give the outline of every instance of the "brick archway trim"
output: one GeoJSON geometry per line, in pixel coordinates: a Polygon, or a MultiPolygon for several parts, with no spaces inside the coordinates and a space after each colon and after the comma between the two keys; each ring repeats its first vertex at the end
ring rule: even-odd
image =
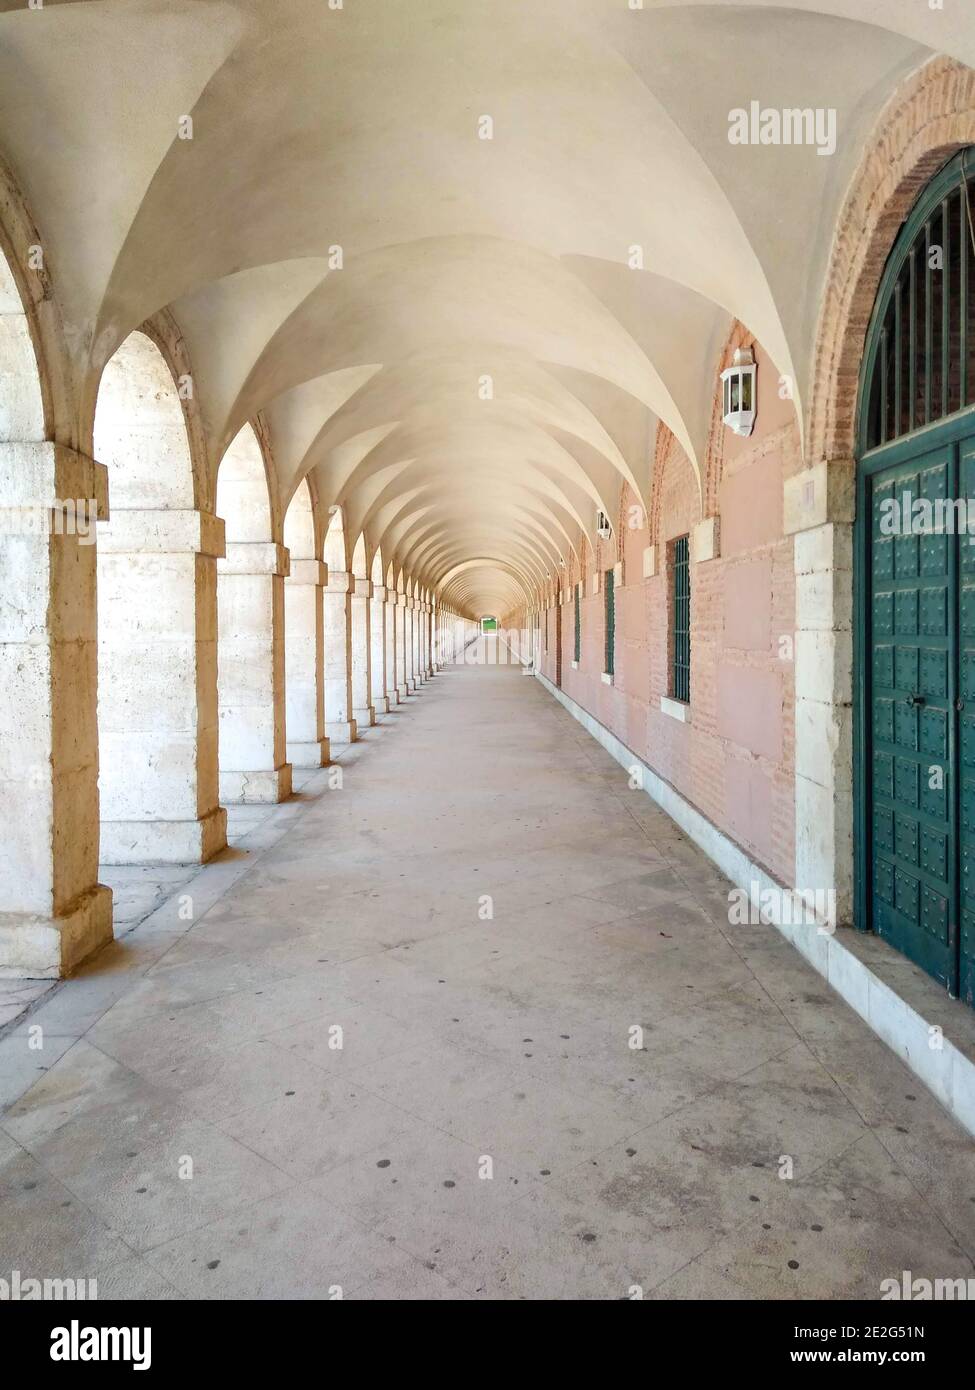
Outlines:
{"type": "Polygon", "coordinates": [[[807,461],[811,464],[830,459],[853,459],[859,374],[865,338],[883,269],[901,226],[917,196],[929,179],[959,148],[975,142],[975,72],[951,59],[938,57],[931,60],[895,94],[884,111],[855,176],[836,230],[817,334],[807,438],[807,461]]]}

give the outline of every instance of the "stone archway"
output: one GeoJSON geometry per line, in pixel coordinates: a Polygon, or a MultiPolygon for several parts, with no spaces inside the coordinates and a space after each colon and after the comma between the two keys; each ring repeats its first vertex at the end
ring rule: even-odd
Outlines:
{"type": "Polygon", "coordinates": [[[325,594],[325,697],[326,731],[331,743],[342,744],[356,742],[357,726],[352,710],[352,642],[351,599],[355,581],[349,566],[342,508],[336,505],[329,509],[331,513],[324,543],[325,562],[328,569],[328,584],[325,594]]]}
{"type": "Polygon", "coordinates": [[[365,534],[361,532],[353,548],[351,567],[350,610],[352,677],[352,715],[359,730],[375,724],[375,711],[371,696],[371,598],[372,586],[368,570],[365,534]]]}
{"type": "Polygon", "coordinates": [[[378,546],[374,553],[371,567],[370,630],[371,654],[370,672],[371,686],[371,703],[377,715],[388,713],[390,708],[389,686],[391,678],[389,665],[390,643],[389,627],[390,611],[388,607],[382,553],[378,546]]]}
{"type": "Polygon", "coordinates": [[[4,168],[0,165],[0,808],[0,977],[55,977],[66,973],[113,936],[111,891],[98,883],[98,754],[96,729],[95,520],[106,508],[105,470],[67,444],[75,437],[56,301],[44,262],[32,259],[42,244],[4,168]]]}
{"type": "Polygon", "coordinates": [[[329,742],[325,736],[324,681],[324,622],[323,595],[327,571],[320,557],[311,491],[307,479],[300,483],[292,498],[284,519],[284,543],[289,555],[289,573],[284,583],[285,605],[286,702],[287,759],[295,767],[319,768],[329,762],[329,742]]]}
{"type": "Polygon", "coordinates": [[[173,372],[156,341],[140,330],[123,342],[103,370],[96,402],[93,435],[95,456],[108,467],[112,517],[98,526],[98,621],[99,655],[98,726],[100,760],[101,858],[108,864],[204,862],[226,845],[226,814],[218,804],[216,689],[216,557],[223,553],[223,536],[214,516],[197,508],[198,488],[183,406],[173,372]]]}
{"type": "Polygon", "coordinates": [[[884,113],[855,178],[835,234],[819,322],[807,427],[807,459],[813,464],[824,460],[843,464],[853,458],[859,374],[865,336],[885,263],[912,202],[936,170],[962,147],[975,141],[975,72],[945,57],[933,59],[896,94],[884,113]]]}
{"type": "Polygon", "coordinates": [[[289,571],[287,550],[275,541],[265,456],[254,428],[246,423],[229,446],[220,462],[217,481],[217,509],[226,526],[226,558],[218,562],[218,664],[220,787],[221,800],[233,802],[278,802],[290,796],[292,787],[291,763],[287,762],[285,712],[284,581],[289,571]]]}

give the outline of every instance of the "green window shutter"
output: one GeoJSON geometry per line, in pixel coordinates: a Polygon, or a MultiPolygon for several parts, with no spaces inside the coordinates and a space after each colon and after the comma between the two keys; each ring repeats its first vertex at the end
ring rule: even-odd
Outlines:
{"type": "Polygon", "coordinates": [[[605,572],[604,579],[605,605],[605,661],[604,670],[606,674],[614,675],[615,637],[615,589],[614,570],[610,569],[605,572]]]}
{"type": "Polygon", "coordinates": [[[574,659],[577,664],[581,661],[581,613],[580,586],[577,584],[574,589],[574,659]]]}
{"type": "Polygon", "coordinates": [[[673,574],[673,662],[671,676],[671,692],[674,699],[689,703],[690,693],[690,594],[689,537],[685,535],[674,541],[672,552],[673,574]]]}

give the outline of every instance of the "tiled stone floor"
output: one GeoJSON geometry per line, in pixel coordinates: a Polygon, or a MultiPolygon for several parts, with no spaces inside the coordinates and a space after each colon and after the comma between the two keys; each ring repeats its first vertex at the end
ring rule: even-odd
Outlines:
{"type": "MultiPolygon", "coordinates": [[[[184,888],[199,870],[194,866],[119,866],[99,865],[99,881],[113,891],[113,922],[116,941],[127,936],[131,930],[184,888]]],[[[29,1012],[41,999],[61,987],[58,982],[49,980],[27,981],[0,978],[0,1038],[8,1030],[11,1024],[29,1012]]],[[[233,847],[246,843],[250,833],[273,816],[277,808],[273,806],[230,806],[228,810],[228,844],[233,847]]],[[[292,779],[296,790],[300,790],[313,774],[295,768],[292,779]]]]}
{"type": "Polygon", "coordinates": [[[152,912],[86,973],[60,987],[0,1044],[0,1082],[18,1096],[0,1120],[0,1275],[97,1277],[101,1297],[327,1297],[338,1285],[349,1299],[626,1298],[637,1285],[651,1298],[877,1298],[885,1276],[975,1277],[975,1164],[972,1143],[904,1067],[771,928],[728,926],[725,881],[539,684],[510,667],[448,670],[342,756],[343,788],[315,773],[297,800],[249,832],[262,846],[192,925],[152,912]],[[27,1051],[35,1027],[43,1027],[43,1051],[27,1051]],[[269,832],[285,814],[287,834],[269,832]]]}

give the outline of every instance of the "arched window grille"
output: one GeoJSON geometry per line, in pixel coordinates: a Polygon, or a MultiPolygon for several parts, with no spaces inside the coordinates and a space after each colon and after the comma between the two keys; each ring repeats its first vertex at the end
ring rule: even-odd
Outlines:
{"type": "Polygon", "coordinates": [[[927,186],[908,217],[885,267],[866,344],[859,437],[861,455],[975,404],[975,147],[970,147],[956,155],[927,186]]]}

